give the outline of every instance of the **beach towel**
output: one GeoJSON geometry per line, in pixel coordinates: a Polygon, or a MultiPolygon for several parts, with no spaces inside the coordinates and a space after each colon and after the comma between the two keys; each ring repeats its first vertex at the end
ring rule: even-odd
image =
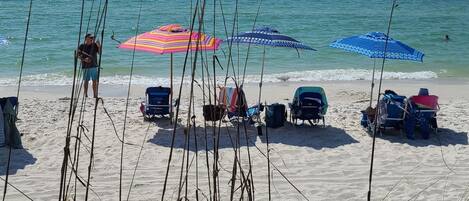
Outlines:
{"type": "Polygon", "coordinates": [[[413,96],[410,98],[413,104],[414,103],[420,109],[438,110],[438,96],[432,95],[419,95],[417,96],[413,96]]]}
{"type": "Polygon", "coordinates": [[[1,104],[0,107],[0,147],[6,146],[5,145],[5,138],[4,127],[4,123],[3,112],[1,104]]]}
{"type": "Polygon", "coordinates": [[[245,111],[247,110],[246,100],[243,92],[242,89],[238,90],[236,89],[238,88],[226,87],[220,87],[220,91],[218,99],[219,99],[219,104],[225,106],[229,113],[230,112],[234,112],[232,113],[238,112],[239,108],[238,109],[238,105],[241,106],[242,110],[245,111]]]}

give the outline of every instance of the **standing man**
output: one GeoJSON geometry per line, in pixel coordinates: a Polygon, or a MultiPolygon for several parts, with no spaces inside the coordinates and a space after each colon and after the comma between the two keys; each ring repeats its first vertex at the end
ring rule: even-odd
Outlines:
{"type": "Polygon", "coordinates": [[[94,99],[98,97],[98,69],[99,67],[97,63],[97,57],[101,47],[98,40],[96,43],[93,34],[86,34],[84,44],[80,45],[77,51],[77,56],[81,61],[83,73],[84,87],[84,96],[88,98],[88,93],[87,95],[89,81],[92,80],[93,95],[94,99]]]}

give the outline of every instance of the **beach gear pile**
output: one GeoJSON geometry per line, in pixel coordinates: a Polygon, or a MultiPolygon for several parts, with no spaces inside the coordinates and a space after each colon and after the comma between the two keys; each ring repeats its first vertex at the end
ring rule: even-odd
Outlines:
{"type": "MultiPolygon", "coordinates": [[[[226,117],[229,121],[233,122],[245,121],[252,125],[256,125],[263,124],[260,117],[265,108],[267,108],[264,116],[265,126],[272,128],[278,128],[283,126],[287,119],[288,113],[284,104],[274,103],[269,105],[259,104],[248,106],[245,93],[241,87],[223,87],[219,86],[218,100],[218,104],[212,104],[202,105],[203,116],[206,121],[217,121],[222,120],[226,117]]],[[[318,125],[321,120],[322,124],[325,128],[325,117],[328,106],[327,98],[323,88],[315,86],[304,86],[298,88],[295,92],[293,102],[288,103],[290,110],[290,120],[294,125],[298,125],[298,120],[306,121],[313,125],[318,125]]],[[[145,101],[141,103],[140,109],[146,120],[156,117],[162,117],[172,112],[172,107],[169,103],[170,95],[170,89],[166,87],[150,87],[146,89],[145,97],[145,101]]]]}
{"type": "Polygon", "coordinates": [[[371,132],[376,128],[381,133],[385,133],[386,129],[392,128],[405,133],[408,139],[415,139],[415,133],[416,129],[419,129],[423,139],[429,139],[431,131],[436,132],[438,127],[436,117],[439,110],[438,96],[433,95],[429,95],[428,89],[422,87],[417,95],[408,98],[405,96],[399,95],[395,92],[391,90],[386,90],[379,102],[378,107],[376,108],[368,108],[362,112],[361,125],[366,128],[371,132]]]}

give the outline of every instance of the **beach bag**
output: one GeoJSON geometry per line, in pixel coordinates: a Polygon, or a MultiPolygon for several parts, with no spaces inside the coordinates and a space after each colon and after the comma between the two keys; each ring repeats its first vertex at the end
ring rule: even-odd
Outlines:
{"type": "Polygon", "coordinates": [[[275,103],[267,106],[265,119],[266,123],[266,126],[272,128],[276,128],[284,126],[284,123],[286,119],[286,116],[285,105],[277,103],[275,103]]]}
{"type": "Polygon", "coordinates": [[[203,115],[205,120],[208,121],[218,121],[222,119],[224,112],[223,108],[221,106],[217,105],[204,105],[203,108],[203,115]]]}

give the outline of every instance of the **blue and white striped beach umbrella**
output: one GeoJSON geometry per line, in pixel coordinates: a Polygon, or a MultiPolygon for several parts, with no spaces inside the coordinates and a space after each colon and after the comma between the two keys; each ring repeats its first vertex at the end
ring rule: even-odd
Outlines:
{"type": "MultiPolygon", "coordinates": [[[[371,58],[384,58],[384,50],[387,36],[383,33],[379,32],[371,32],[363,35],[354,36],[337,40],[330,44],[330,47],[338,48],[353,52],[359,53],[367,56],[371,58]]],[[[424,54],[397,40],[389,38],[386,53],[386,59],[408,60],[417,61],[423,62],[423,58],[424,54]]]]}
{"type": "MultiPolygon", "coordinates": [[[[260,45],[264,46],[263,54],[262,59],[262,67],[259,88],[258,106],[259,106],[258,110],[260,111],[260,107],[262,90],[263,74],[264,74],[265,52],[266,46],[279,47],[294,48],[298,53],[298,49],[311,50],[316,51],[316,50],[288,36],[280,34],[278,30],[267,27],[263,27],[261,28],[257,28],[251,31],[245,32],[239,35],[233,37],[229,37],[227,40],[228,42],[249,44],[260,45]]],[[[260,118],[261,117],[257,116],[258,123],[260,123],[260,118]]],[[[258,127],[261,125],[256,123],[258,127]]],[[[244,77],[243,80],[244,83],[244,77]]]]}
{"type": "Polygon", "coordinates": [[[231,41],[234,43],[241,43],[261,45],[268,46],[293,48],[297,49],[316,50],[288,36],[280,34],[278,30],[267,27],[263,27],[261,28],[257,28],[252,31],[245,32],[239,35],[233,37],[229,37],[226,41],[231,41]]]}
{"type": "Polygon", "coordinates": [[[0,37],[0,46],[7,45],[8,44],[8,40],[5,38],[1,36],[0,37]]]}
{"type": "MultiPolygon", "coordinates": [[[[409,60],[414,61],[418,61],[423,62],[423,58],[424,54],[397,40],[390,38],[385,34],[380,32],[370,32],[363,35],[354,36],[334,41],[330,46],[336,48],[344,49],[345,50],[362,54],[374,59],[379,58],[384,58],[385,56],[384,50],[386,43],[386,38],[388,43],[386,50],[386,59],[409,60]]],[[[376,66],[374,64],[372,75],[372,79],[370,95],[370,108],[372,105],[374,82],[374,78],[376,66]]]]}

